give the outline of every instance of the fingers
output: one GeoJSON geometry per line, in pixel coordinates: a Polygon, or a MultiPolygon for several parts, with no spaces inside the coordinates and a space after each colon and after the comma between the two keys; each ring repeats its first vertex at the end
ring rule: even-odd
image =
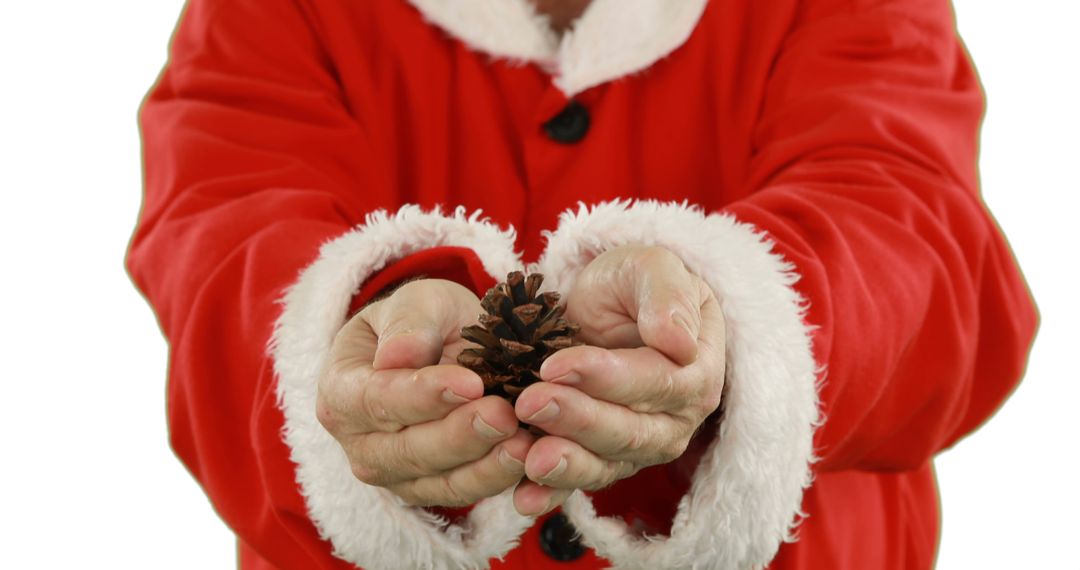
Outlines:
{"type": "Polygon", "coordinates": [[[439,332],[440,326],[422,315],[411,313],[405,313],[390,322],[389,326],[378,338],[377,348],[371,361],[375,370],[398,369],[414,369],[436,364],[440,361],[443,349],[443,339],[439,332]]]}
{"type": "Polygon", "coordinates": [[[539,516],[562,504],[575,489],[596,490],[606,487],[617,481],[633,475],[641,468],[629,462],[604,460],[578,445],[561,437],[545,436],[531,445],[525,461],[525,473],[528,479],[521,482],[515,490],[514,497],[515,508],[522,515],[539,516]]]}
{"type": "Polygon", "coordinates": [[[572,386],[597,399],[624,405],[637,412],[655,413],[682,409],[698,396],[696,383],[691,380],[692,376],[657,350],[649,347],[611,350],[593,346],[578,346],[561,350],[546,359],[539,370],[542,380],[562,385],[572,386]]]}
{"type": "Polygon", "coordinates": [[[410,282],[402,286],[389,298],[373,305],[361,312],[361,318],[367,321],[379,340],[372,360],[375,369],[404,368],[418,368],[439,363],[446,343],[460,337],[460,326],[473,321],[482,310],[479,301],[471,291],[456,283],[444,280],[431,279],[410,282]]]}
{"type": "Polygon", "coordinates": [[[709,290],[705,300],[701,307],[701,329],[698,340],[700,354],[709,356],[714,361],[705,364],[717,370],[724,370],[726,365],[726,342],[727,332],[723,311],[718,300],[709,290]]]}
{"type": "Polygon", "coordinates": [[[482,382],[473,372],[457,366],[433,366],[443,361],[452,361],[453,345],[462,343],[458,329],[479,310],[479,302],[471,292],[456,283],[439,280],[423,280],[405,284],[388,299],[369,305],[341,329],[334,340],[327,366],[319,380],[318,417],[325,427],[338,438],[373,431],[395,432],[405,426],[443,418],[452,408],[482,396],[482,382]]]}
{"type": "Polygon", "coordinates": [[[417,280],[404,285],[387,299],[369,305],[343,327],[335,339],[328,367],[320,377],[317,410],[319,421],[342,443],[357,479],[372,485],[400,487],[401,494],[419,502],[434,500],[444,504],[469,504],[500,485],[503,490],[520,478],[524,466],[506,455],[515,452],[523,460],[523,443],[506,444],[505,453],[492,452],[496,445],[518,436],[518,422],[509,404],[498,397],[484,398],[481,379],[472,371],[450,363],[463,343],[459,329],[481,312],[479,300],[468,289],[447,280],[417,280]],[[476,462],[472,469],[460,469],[463,465],[476,462]]]}
{"type": "Polygon", "coordinates": [[[626,461],[603,459],[576,443],[565,438],[548,436],[540,439],[529,449],[525,464],[525,474],[529,479],[542,485],[556,489],[571,489],[598,490],[606,487],[620,480],[634,475],[642,466],[626,461]]]}
{"type": "Polygon", "coordinates": [[[372,432],[396,432],[407,426],[441,419],[458,406],[480,398],[484,392],[480,377],[470,370],[454,365],[437,365],[418,369],[374,370],[369,366],[328,373],[320,386],[320,419],[331,433],[350,435],[372,432]]]}
{"type": "Polygon", "coordinates": [[[484,498],[496,495],[519,482],[524,474],[526,454],[534,439],[526,430],[519,430],[514,436],[493,448],[479,460],[466,464],[445,473],[402,482],[389,488],[412,506],[464,506],[472,504],[484,498]]]}
{"type": "Polygon", "coordinates": [[[551,435],[560,436],[577,443],[602,457],[648,465],[667,462],[677,458],[684,450],[690,434],[696,426],[691,420],[667,414],[654,414],[636,413],[624,406],[595,399],[571,387],[548,383],[537,383],[526,389],[518,398],[515,411],[521,420],[538,427],[551,435]]]}
{"type": "Polygon", "coordinates": [[[497,396],[488,396],[458,407],[443,419],[407,427],[396,433],[374,432],[354,438],[346,443],[348,455],[353,458],[354,474],[365,483],[380,486],[385,486],[446,471],[481,458],[497,444],[510,438],[518,431],[518,422],[509,404],[497,396]]]}
{"type": "Polygon", "coordinates": [[[700,308],[712,291],[700,278],[690,273],[679,257],[664,247],[628,245],[605,251],[589,263],[575,282],[567,298],[567,317],[582,323],[581,338],[588,343],[613,348],[629,348],[651,345],[680,365],[688,365],[696,360],[702,323],[700,308]]]}
{"type": "Polygon", "coordinates": [[[696,360],[698,351],[698,339],[701,328],[700,307],[704,300],[702,288],[704,284],[700,279],[690,274],[680,259],[668,250],[659,247],[643,248],[635,260],[635,264],[639,269],[635,283],[635,298],[637,302],[637,322],[640,334],[644,343],[659,350],[679,364],[688,365],[696,360]]]}
{"type": "Polygon", "coordinates": [[[513,500],[516,509],[522,516],[539,516],[549,512],[563,503],[572,493],[574,489],[558,489],[541,485],[527,479],[521,481],[515,489],[513,500]]]}

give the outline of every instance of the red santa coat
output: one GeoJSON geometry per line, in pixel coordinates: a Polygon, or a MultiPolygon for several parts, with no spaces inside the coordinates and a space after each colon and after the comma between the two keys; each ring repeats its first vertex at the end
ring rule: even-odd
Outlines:
{"type": "Polygon", "coordinates": [[[151,302],[170,344],[168,406],[172,444],[238,537],[242,568],[590,568],[855,569],[927,568],[934,558],[939,518],[931,458],[991,416],[1021,376],[1036,320],[1032,301],[1003,239],[979,198],[975,156],[983,96],[945,0],[595,0],[572,31],[558,40],[524,0],[190,0],[171,45],[171,59],[140,111],[146,170],[146,200],[127,259],[132,277],[151,302]],[[666,245],[709,283],[722,303],[729,333],[723,421],[701,431],[691,452],[672,464],[654,467],[599,493],[573,495],[561,509],[590,550],[574,562],[554,563],[541,546],[560,548],[558,538],[540,536],[543,521],[517,515],[507,492],[464,512],[406,507],[391,494],[353,479],[343,452],[315,419],[316,377],[335,333],[353,307],[393,282],[418,274],[452,278],[480,292],[519,266],[544,272],[547,286],[565,292],[590,258],[627,242],[666,245]]]}

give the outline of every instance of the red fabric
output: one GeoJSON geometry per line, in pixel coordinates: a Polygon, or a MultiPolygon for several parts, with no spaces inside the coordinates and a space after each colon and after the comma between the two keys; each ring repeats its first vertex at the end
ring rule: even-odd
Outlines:
{"type": "Polygon", "coordinates": [[[389,292],[402,282],[418,276],[453,281],[471,289],[479,296],[496,284],[496,280],[487,274],[481,261],[471,249],[458,247],[444,246],[427,249],[403,258],[371,276],[363,285],[350,304],[349,315],[356,313],[371,300],[385,292],[389,292]]]}
{"type": "MultiPolygon", "coordinates": [[[[526,261],[536,260],[559,213],[575,204],[623,197],[686,200],[710,210],[726,210],[768,232],[802,278],[795,286],[808,299],[816,357],[826,370],[822,395],[827,419],[815,442],[822,455],[815,484],[806,494],[799,542],[783,546],[771,569],[926,568],[933,558],[938,532],[937,498],[930,459],[990,416],[1019,380],[1036,323],[1033,305],[1009,250],[978,197],[975,149],[984,99],[945,0],[712,1],[687,43],[645,72],[598,86],[576,97],[591,112],[592,126],[582,142],[567,146],[547,140],[539,126],[567,103],[540,68],[493,61],[431,26],[407,3],[334,0],[191,0],[171,45],[171,60],[142,107],[146,197],[127,260],[131,276],[153,305],[170,346],[168,409],[172,446],[242,542],[240,561],[245,568],[348,568],[317,535],[296,487],[265,348],[285,289],[318,254],[318,245],[360,223],[371,210],[412,203],[480,208],[497,223],[514,225],[526,261]]],[[[598,511],[668,521],[682,487],[670,465],[649,470],[597,497],[598,511]]],[[[537,524],[499,568],[600,567],[592,554],[572,565],[548,561],[536,545],[537,524]]],[[[402,274],[435,270],[421,262],[402,274]]]]}

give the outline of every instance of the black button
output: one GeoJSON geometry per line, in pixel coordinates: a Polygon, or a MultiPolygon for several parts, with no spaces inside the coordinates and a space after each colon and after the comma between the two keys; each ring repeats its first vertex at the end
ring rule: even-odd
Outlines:
{"type": "Polygon", "coordinates": [[[544,523],[540,532],[540,544],[543,551],[547,556],[557,561],[567,562],[576,560],[585,554],[586,548],[574,536],[576,532],[574,528],[564,515],[560,512],[555,514],[544,523]]]}
{"type": "Polygon", "coordinates": [[[572,144],[581,141],[588,131],[590,124],[590,116],[588,110],[582,105],[576,101],[572,101],[557,115],[543,124],[543,128],[548,137],[557,142],[564,144],[572,144]]]}

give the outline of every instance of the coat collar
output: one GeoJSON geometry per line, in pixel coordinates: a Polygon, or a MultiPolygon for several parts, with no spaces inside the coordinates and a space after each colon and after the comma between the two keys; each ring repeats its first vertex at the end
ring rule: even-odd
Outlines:
{"type": "Polygon", "coordinates": [[[551,30],[546,17],[537,13],[529,0],[409,0],[426,18],[471,48],[496,57],[536,63],[552,75],[555,86],[569,97],[595,86],[645,69],[682,45],[690,36],[702,14],[707,0],[594,0],[574,25],[560,38],[551,30]]]}

